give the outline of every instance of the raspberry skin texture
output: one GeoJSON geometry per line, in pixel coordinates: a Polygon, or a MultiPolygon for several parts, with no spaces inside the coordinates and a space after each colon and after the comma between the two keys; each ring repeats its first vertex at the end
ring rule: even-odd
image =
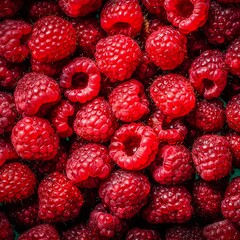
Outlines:
{"type": "Polygon", "coordinates": [[[10,17],[12,16],[19,11],[22,6],[24,2],[24,0],[4,0],[2,1],[1,1],[0,18],[0,19],[3,18],[10,17]]]}
{"type": "Polygon", "coordinates": [[[122,34],[132,37],[135,36],[140,33],[143,21],[143,16],[140,5],[139,6],[138,0],[109,0],[104,6],[101,12],[100,20],[101,22],[101,26],[109,35],[122,34]]]}
{"type": "Polygon", "coordinates": [[[232,151],[233,161],[233,165],[238,168],[240,168],[240,135],[239,135],[235,133],[231,133],[226,135],[226,139],[227,139],[230,145],[231,153],[232,151]]]}
{"type": "Polygon", "coordinates": [[[187,221],[191,218],[193,212],[193,208],[191,204],[191,196],[187,189],[183,186],[162,186],[158,185],[153,187],[150,196],[150,200],[147,206],[143,211],[143,218],[149,222],[154,224],[169,223],[183,223],[187,221]]]}
{"type": "Polygon", "coordinates": [[[38,216],[45,221],[50,222],[58,222],[67,221],[74,218],[78,216],[81,207],[83,203],[83,198],[81,193],[79,189],[73,185],[73,183],[67,179],[64,175],[58,172],[53,172],[44,179],[40,184],[38,190],[39,205],[39,209],[38,216]]]}
{"type": "Polygon", "coordinates": [[[82,106],[81,109],[77,112],[76,117],[74,121],[74,130],[77,135],[82,138],[89,141],[98,142],[104,142],[108,141],[115,131],[118,125],[114,117],[110,106],[106,100],[102,97],[98,97],[82,106]]]}
{"type": "Polygon", "coordinates": [[[83,57],[79,57],[81,58],[76,58],[63,68],[62,73],[60,77],[60,86],[65,89],[64,95],[72,102],[77,102],[84,103],[92,99],[97,96],[100,90],[100,84],[101,78],[100,73],[98,69],[93,60],[83,57]]]}
{"type": "Polygon", "coordinates": [[[122,218],[127,219],[131,218],[138,213],[143,206],[147,203],[147,199],[150,192],[150,184],[147,178],[142,173],[138,172],[134,172],[118,170],[110,174],[112,175],[101,184],[98,191],[99,195],[102,200],[103,205],[108,207],[115,216],[122,219],[122,218]]]}
{"type": "Polygon", "coordinates": [[[34,192],[36,185],[36,178],[35,176],[27,166],[18,162],[14,163],[9,163],[2,166],[0,170],[0,202],[13,202],[25,199],[31,196],[34,192]]]}
{"type": "Polygon", "coordinates": [[[203,180],[209,181],[213,181],[218,180],[230,174],[232,163],[232,156],[230,150],[230,146],[227,140],[224,136],[214,135],[204,135],[200,137],[194,142],[192,150],[192,157],[197,171],[203,180]]]}
{"type": "Polygon", "coordinates": [[[0,138],[0,167],[8,160],[10,160],[18,158],[18,156],[10,140],[11,139],[5,138],[0,138]]]}
{"type": "Polygon", "coordinates": [[[8,219],[5,215],[4,213],[0,212],[0,228],[1,230],[0,235],[0,239],[5,240],[12,240],[14,239],[13,235],[14,236],[12,227],[8,219]]]}
{"type": "Polygon", "coordinates": [[[178,67],[183,61],[187,51],[187,40],[186,36],[181,33],[173,28],[168,26],[164,26],[155,31],[150,35],[146,41],[145,48],[147,53],[154,64],[155,64],[163,70],[172,70],[178,67]]]}
{"type": "Polygon", "coordinates": [[[165,14],[164,6],[163,8],[164,4],[164,0],[157,0],[159,1],[151,0],[142,0],[143,5],[146,7],[149,12],[150,13],[158,17],[159,18],[161,18],[163,14],[164,12],[165,14]]]}
{"type": "Polygon", "coordinates": [[[59,145],[59,139],[53,128],[51,126],[49,121],[45,119],[37,117],[25,117],[21,119],[21,120],[17,122],[12,131],[11,138],[12,143],[15,149],[19,156],[27,160],[49,160],[54,158],[57,152],[59,145]]]}
{"type": "Polygon", "coordinates": [[[41,62],[49,63],[58,61],[63,59],[71,54],[75,51],[76,47],[77,38],[76,37],[76,33],[71,23],[59,17],[55,16],[47,16],[40,19],[34,24],[33,29],[32,35],[28,41],[28,45],[32,58],[33,58],[41,62]]]}
{"type": "Polygon", "coordinates": [[[187,34],[195,30],[204,25],[207,20],[209,8],[210,6],[210,1],[208,0],[168,0],[164,1],[164,7],[166,11],[168,21],[172,23],[173,26],[178,27],[181,32],[185,34],[187,34]]]}
{"type": "Polygon", "coordinates": [[[228,67],[227,67],[224,54],[219,51],[221,50],[206,50],[198,57],[193,61],[189,70],[189,78],[192,85],[195,90],[202,96],[207,100],[212,100],[210,99],[219,97],[225,87],[227,83],[228,67]]]}
{"type": "Polygon", "coordinates": [[[137,240],[135,239],[142,240],[161,240],[160,235],[156,230],[146,229],[135,227],[128,231],[126,238],[126,240],[137,240]]]}
{"type": "Polygon", "coordinates": [[[101,73],[105,74],[112,82],[121,81],[125,80],[131,77],[131,76],[140,62],[142,55],[140,48],[136,42],[132,38],[125,36],[121,34],[116,35],[101,39],[96,46],[95,59],[98,67],[101,73]]]}
{"type": "Polygon", "coordinates": [[[59,86],[57,82],[53,79],[43,74],[31,72],[24,75],[18,82],[14,93],[14,97],[16,106],[18,112],[24,116],[35,116],[33,115],[43,116],[47,113],[50,107],[58,102],[61,98],[61,94],[59,86]]]}
{"type": "Polygon", "coordinates": [[[109,147],[109,154],[113,161],[121,168],[127,170],[140,170],[145,168],[151,164],[154,160],[158,150],[158,140],[156,135],[152,129],[148,126],[146,126],[140,123],[132,123],[126,124],[121,126],[115,133],[111,140],[109,147]]]}
{"type": "Polygon", "coordinates": [[[143,84],[138,81],[134,79],[130,80],[120,84],[115,88],[114,88],[109,97],[109,103],[116,118],[122,121],[127,122],[137,121],[138,120],[149,113],[149,102],[144,92],[144,88],[143,84]]]}
{"type": "Polygon", "coordinates": [[[150,88],[150,95],[155,104],[162,112],[166,117],[166,121],[169,122],[169,120],[183,116],[187,114],[194,108],[195,104],[195,97],[193,89],[189,81],[184,77],[180,75],[176,74],[166,74],[168,75],[163,75],[156,78],[150,88]]]}

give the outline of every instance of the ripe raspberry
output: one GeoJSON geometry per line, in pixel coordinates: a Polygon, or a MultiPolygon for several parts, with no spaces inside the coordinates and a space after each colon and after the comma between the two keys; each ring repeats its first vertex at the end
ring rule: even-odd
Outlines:
{"type": "Polygon", "coordinates": [[[193,212],[193,208],[191,204],[191,195],[184,186],[169,186],[169,187],[157,185],[152,188],[150,201],[146,208],[144,209],[143,213],[143,217],[149,222],[154,224],[167,223],[182,223],[188,221],[191,217],[193,212]]]}
{"type": "Polygon", "coordinates": [[[74,52],[76,48],[76,33],[71,23],[59,17],[55,16],[47,16],[38,20],[34,25],[32,35],[28,41],[28,45],[30,49],[32,57],[37,60],[41,62],[51,63],[52,62],[58,61],[68,56],[74,52]]]}
{"type": "Polygon", "coordinates": [[[25,165],[18,162],[14,163],[11,163],[3,165],[0,169],[0,202],[13,202],[19,200],[25,199],[32,195],[34,191],[36,184],[36,180],[35,176],[26,165],[25,165]]]}
{"type": "Polygon", "coordinates": [[[7,19],[0,23],[0,57],[4,57],[7,61],[12,62],[23,62],[28,55],[29,54],[29,50],[26,41],[31,33],[32,30],[31,25],[21,20],[15,20],[7,19]]]}
{"type": "Polygon", "coordinates": [[[39,73],[26,73],[18,82],[14,94],[15,101],[17,109],[20,114],[30,116],[37,115],[41,116],[45,115],[48,111],[50,107],[58,102],[61,98],[61,94],[59,86],[57,82],[53,79],[43,74],[39,73]]]}
{"type": "Polygon", "coordinates": [[[109,0],[104,6],[101,12],[100,20],[101,22],[101,26],[109,35],[122,34],[127,35],[132,37],[140,33],[143,21],[143,16],[140,5],[139,6],[138,0],[109,0]]]}
{"type": "Polygon", "coordinates": [[[105,74],[112,82],[121,81],[130,78],[133,73],[140,62],[142,54],[140,48],[136,42],[130,37],[119,34],[102,39],[97,43],[95,55],[96,62],[101,72],[105,74]]]}
{"type": "Polygon", "coordinates": [[[161,18],[163,14],[163,11],[165,14],[164,6],[163,8],[164,2],[164,0],[157,0],[159,1],[151,0],[142,0],[142,2],[149,12],[150,13],[157,16],[159,18],[161,18]]]}
{"type": "Polygon", "coordinates": [[[193,109],[195,105],[195,96],[191,85],[188,80],[184,77],[180,75],[174,74],[166,74],[168,75],[163,75],[156,78],[150,88],[150,94],[155,104],[162,112],[166,117],[166,121],[168,122],[174,118],[180,117],[185,115],[189,113],[193,109]]]}
{"type": "Polygon", "coordinates": [[[148,38],[145,45],[146,51],[150,58],[153,62],[154,63],[163,70],[172,70],[178,67],[183,61],[187,50],[186,49],[187,40],[186,36],[171,27],[166,26],[160,28],[156,31],[151,34],[148,38]]]}
{"type": "Polygon", "coordinates": [[[22,6],[24,2],[24,0],[2,0],[1,2],[0,15],[0,19],[6,17],[10,17],[12,16],[19,11],[19,10],[22,6]]]}
{"type": "Polygon", "coordinates": [[[74,121],[74,130],[78,136],[86,140],[97,142],[104,142],[108,141],[110,137],[114,134],[115,130],[117,127],[117,123],[114,117],[110,107],[107,101],[105,101],[103,97],[98,97],[92,101],[83,105],[81,109],[77,113],[76,117],[74,121]]]}
{"type": "Polygon", "coordinates": [[[135,227],[128,231],[126,238],[126,240],[157,240],[161,240],[160,234],[155,230],[146,229],[135,227]]]}
{"type": "Polygon", "coordinates": [[[109,148],[109,152],[110,156],[116,164],[123,169],[130,170],[140,170],[146,168],[150,163],[154,161],[156,154],[158,150],[158,143],[157,136],[151,128],[140,123],[132,123],[126,124],[121,126],[115,133],[111,140],[109,148]]]}
{"type": "Polygon", "coordinates": [[[230,173],[232,164],[232,158],[230,150],[230,146],[228,142],[224,136],[214,135],[205,135],[200,137],[194,142],[192,151],[192,155],[194,163],[195,163],[197,172],[200,174],[201,178],[207,181],[211,181],[218,180],[226,176],[230,173]]]}
{"type": "Polygon", "coordinates": [[[98,190],[100,198],[102,199],[103,204],[107,206],[117,217],[121,218],[125,218],[127,219],[132,217],[138,213],[142,207],[146,204],[147,200],[150,190],[150,184],[148,180],[142,173],[138,172],[132,172],[119,170],[112,173],[110,177],[101,184],[99,190],[98,190]]]}
{"type": "Polygon", "coordinates": [[[79,214],[80,208],[83,203],[83,198],[79,189],[73,185],[73,183],[67,179],[64,175],[58,172],[53,172],[44,179],[40,184],[38,189],[39,205],[39,209],[38,216],[42,219],[49,222],[53,222],[66,221],[73,219],[79,214]]]}
{"type": "Polygon", "coordinates": [[[149,113],[149,102],[144,92],[144,87],[141,83],[134,79],[125,82],[121,84],[120,84],[115,88],[113,90],[109,97],[109,103],[116,118],[120,119],[122,121],[126,122],[130,122],[138,120],[145,115],[149,113]]]}
{"type": "Polygon", "coordinates": [[[13,230],[11,225],[7,217],[1,212],[0,213],[0,230],[1,228],[0,235],[0,239],[5,240],[12,240],[13,238],[13,230]]]}
{"type": "Polygon", "coordinates": [[[231,133],[231,134],[226,135],[226,139],[227,139],[230,145],[231,153],[232,151],[233,161],[233,165],[238,168],[240,168],[240,135],[239,135],[235,133],[231,133]]]}
{"type": "Polygon", "coordinates": [[[25,117],[19,121],[14,127],[12,131],[11,140],[14,147],[19,156],[27,160],[48,160],[53,158],[57,154],[57,150],[59,146],[59,141],[58,137],[55,133],[48,120],[42,118],[34,117],[25,117]]]}
{"type": "Polygon", "coordinates": [[[204,96],[205,99],[209,100],[216,97],[219,97],[226,85],[228,72],[226,64],[224,55],[218,50],[206,50],[198,57],[194,60],[189,71],[190,81],[193,87],[199,94],[204,96]]]}

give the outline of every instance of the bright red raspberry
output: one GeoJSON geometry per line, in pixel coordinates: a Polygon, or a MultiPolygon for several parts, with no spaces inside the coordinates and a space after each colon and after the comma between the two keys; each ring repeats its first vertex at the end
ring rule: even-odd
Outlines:
{"type": "Polygon", "coordinates": [[[99,190],[98,190],[100,198],[102,199],[103,204],[107,206],[117,217],[127,219],[132,217],[138,213],[142,207],[146,204],[148,196],[150,192],[150,184],[147,178],[142,173],[138,172],[133,172],[120,170],[116,170],[118,171],[113,172],[110,177],[101,184],[99,190]]]}
{"type": "Polygon", "coordinates": [[[135,227],[128,231],[126,238],[126,240],[157,240],[161,240],[160,234],[155,230],[147,229],[146,229],[135,227]]]}
{"type": "Polygon", "coordinates": [[[180,75],[174,74],[166,74],[168,75],[163,75],[156,78],[150,88],[150,94],[155,104],[162,112],[166,117],[166,121],[168,122],[173,119],[179,117],[184,116],[190,112],[194,108],[195,104],[195,97],[193,89],[189,81],[184,77],[180,75]]]}
{"type": "Polygon", "coordinates": [[[59,139],[57,135],[51,126],[49,121],[45,119],[36,117],[25,117],[18,121],[14,127],[12,131],[11,140],[14,147],[19,156],[27,160],[50,160],[56,156],[59,145],[59,139]]]}
{"type": "Polygon", "coordinates": [[[68,56],[74,52],[76,48],[76,33],[71,23],[59,17],[55,16],[47,16],[38,20],[34,25],[32,35],[28,41],[28,45],[30,49],[32,57],[37,60],[41,62],[51,63],[52,62],[58,61],[68,56]]]}
{"type": "Polygon", "coordinates": [[[165,14],[164,6],[163,8],[164,2],[164,0],[157,0],[159,1],[153,0],[142,0],[142,2],[149,12],[150,13],[157,16],[159,18],[161,18],[163,14],[164,12],[165,14]]]}
{"type": "Polygon", "coordinates": [[[92,101],[85,104],[81,108],[77,113],[76,117],[74,121],[74,130],[78,136],[86,140],[96,142],[104,142],[108,141],[110,137],[114,134],[115,130],[117,127],[117,123],[113,115],[112,111],[108,102],[101,97],[98,97],[92,101]]]}
{"type": "Polygon", "coordinates": [[[109,35],[122,34],[127,35],[132,37],[140,33],[143,21],[143,15],[138,0],[109,0],[104,6],[101,12],[100,20],[101,22],[101,26],[109,35]]]}
{"type": "Polygon", "coordinates": [[[1,138],[0,141],[0,166],[1,166],[8,160],[10,160],[18,158],[18,156],[10,140],[11,139],[5,138],[1,138]]]}
{"type": "Polygon", "coordinates": [[[232,151],[233,161],[233,165],[238,168],[240,168],[240,135],[239,135],[235,133],[231,133],[227,135],[226,134],[226,139],[227,139],[230,145],[231,153],[232,151]]]}
{"type": "Polygon", "coordinates": [[[230,150],[230,146],[227,140],[224,136],[214,135],[204,135],[198,138],[193,144],[192,153],[193,160],[195,164],[197,172],[200,174],[201,178],[207,181],[211,181],[218,180],[226,176],[230,173],[232,164],[232,158],[230,150]]]}
{"type": "Polygon", "coordinates": [[[2,0],[1,2],[0,15],[0,19],[6,17],[10,17],[12,16],[19,11],[22,6],[24,2],[24,0],[2,0]]]}
{"type": "Polygon", "coordinates": [[[105,74],[113,82],[118,81],[122,81],[131,77],[131,76],[140,62],[142,54],[140,48],[136,42],[132,38],[125,36],[121,34],[116,35],[101,39],[98,43],[97,42],[95,56],[96,62],[101,72],[105,74]]]}
{"type": "Polygon", "coordinates": [[[13,230],[11,225],[8,219],[5,215],[4,213],[0,212],[0,230],[1,228],[0,235],[0,239],[5,240],[11,240],[15,239],[13,237],[13,230]]]}
{"type": "Polygon", "coordinates": [[[189,71],[189,75],[190,81],[194,89],[201,95],[203,95],[205,99],[209,100],[213,98],[219,97],[225,87],[227,83],[228,68],[227,67],[224,54],[219,51],[221,50],[206,50],[198,57],[194,60],[189,71]]]}
{"type": "Polygon", "coordinates": [[[83,198],[81,193],[79,189],[73,185],[73,183],[67,179],[64,175],[58,172],[53,172],[44,179],[40,184],[38,190],[39,206],[39,210],[38,214],[40,218],[46,221],[51,222],[67,221],[74,218],[78,216],[81,207],[83,203],[83,198]]]}
{"type": "Polygon", "coordinates": [[[186,36],[181,33],[177,30],[169,26],[165,26],[160,28],[152,33],[148,38],[146,42],[145,48],[147,53],[154,64],[155,64],[163,70],[172,70],[178,67],[183,61],[186,54],[186,48],[187,40],[186,36]]]}
{"type": "Polygon", "coordinates": [[[143,217],[150,223],[156,224],[163,223],[182,223],[188,221],[191,217],[193,212],[193,208],[191,204],[191,196],[187,189],[183,186],[163,186],[157,185],[152,188],[150,196],[150,201],[146,207],[143,212],[143,217]]]}

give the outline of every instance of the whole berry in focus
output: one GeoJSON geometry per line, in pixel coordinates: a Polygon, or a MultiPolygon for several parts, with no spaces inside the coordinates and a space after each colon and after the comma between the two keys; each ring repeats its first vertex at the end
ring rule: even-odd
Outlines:
{"type": "Polygon", "coordinates": [[[127,232],[126,240],[157,240],[161,240],[160,234],[155,230],[147,229],[146,229],[136,227],[131,229],[127,232]]]}
{"type": "Polygon", "coordinates": [[[13,230],[11,225],[8,219],[4,213],[0,212],[0,230],[1,228],[0,235],[0,239],[5,240],[13,240],[13,230]]]}

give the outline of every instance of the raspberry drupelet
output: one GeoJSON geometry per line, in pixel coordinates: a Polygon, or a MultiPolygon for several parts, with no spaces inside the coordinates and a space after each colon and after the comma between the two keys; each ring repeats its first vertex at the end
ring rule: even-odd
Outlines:
{"type": "Polygon", "coordinates": [[[0,239],[5,240],[13,240],[13,230],[12,226],[9,221],[7,217],[4,213],[0,212],[0,230],[1,228],[0,235],[0,239]]]}
{"type": "Polygon", "coordinates": [[[231,153],[232,151],[233,161],[233,165],[238,168],[240,168],[240,135],[234,132],[232,133],[230,133],[226,135],[226,139],[227,139],[230,145],[231,153]]]}
{"type": "Polygon", "coordinates": [[[162,17],[165,13],[164,6],[163,8],[164,4],[164,0],[157,0],[159,1],[153,0],[141,0],[142,2],[149,12],[150,13],[157,16],[157,17],[161,19],[162,17]]]}
{"type": "Polygon", "coordinates": [[[126,240],[137,240],[135,239],[142,240],[161,240],[160,234],[155,230],[147,229],[146,229],[136,227],[131,229],[127,232],[126,240]]]}

